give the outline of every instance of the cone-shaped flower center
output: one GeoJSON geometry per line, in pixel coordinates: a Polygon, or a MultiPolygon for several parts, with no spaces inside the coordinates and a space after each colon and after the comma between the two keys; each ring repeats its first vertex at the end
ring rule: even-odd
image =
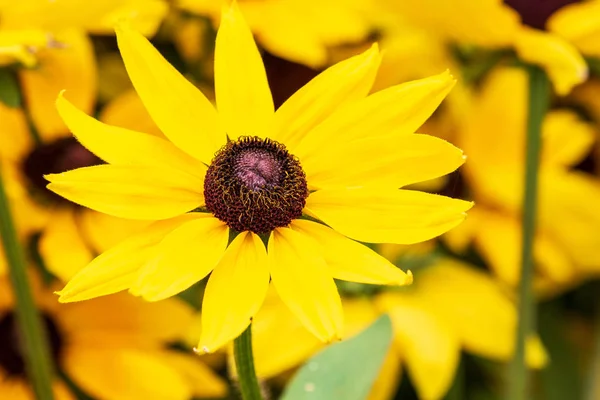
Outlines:
{"type": "Polygon", "coordinates": [[[207,209],[235,231],[251,231],[257,233],[266,233],[278,227],[287,226],[292,220],[301,216],[308,193],[306,178],[298,159],[291,155],[283,145],[272,140],[246,136],[236,141],[230,141],[217,152],[208,169],[205,180],[204,193],[207,209]]]}
{"type": "Polygon", "coordinates": [[[546,26],[546,23],[550,16],[561,8],[569,4],[576,3],[581,0],[505,0],[505,4],[510,6],[520,14],[523,23],[537,29],[545,30],[546,26]]]}
{"type": "Polygon", "coordinates": [[[36,147],[24,160],[22,167],[25,174],[33,186],[50,196],[57,201],[65,201],[63,198],[46,189],[48,182],[43,176],[47,174],[66,172],[73,169],[92,166],[101,164],[104,162],[84,147],[74,138],[71,137],[57,140],[53,142],[36,147]]]}
{"type": "MultiPolygon", "coordinates": [[[[17,323],[15,313],[9,312],[0,317],[0,368],[10,376],[25,376],[25,363],[22,351],[22,340],[19,327],[17,323]]],[[[62,339],[57,326],[48,315],[42,313],[42,318],[48,337],[52,356],[55,360],[59,359],[62,348],[62,339]]]]}

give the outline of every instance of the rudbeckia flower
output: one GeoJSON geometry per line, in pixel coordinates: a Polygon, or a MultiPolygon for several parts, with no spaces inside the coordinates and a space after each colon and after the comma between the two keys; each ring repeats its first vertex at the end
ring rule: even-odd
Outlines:
{"type": "Polygon", "coordinates": [[[60,293],[62,302],[83,300],[127,289],[133,294],[154,302],[175,295],[209,275],[202,307],[203,328],[198,350],[209,353],[236,337],[247,327],[265,299],[270,279],[283,301],[313,334],[325,342],[339,338],[342,331],[342,306],[333,278],[370,283],[404,285],[413,281],[411,276],[358,242],[416,243],[435,237],[460,224],[472,203],[398,187],[450,173],[464,162],[463,152],[441,139],[413,133],[433,111],[455,83],[448,73],[404,84],[367,96],[381,58],[376,47],[327,69],[292,96],[275,112],[261,57],[251,33],[235,3],[223,15],[216,41],[215,64],[216,109],[195,87],[182,77],[143,36],[124,23],[117,27],[118,44],[133,85],[152,118],[168,139],[106,125],[84,114],[59,95],[57,109],[80,142],[109,164],[47,176],[49,189],[74,202],[119,217],[158,221],[145,231],[99,256],[69,282],[60,293]]]}
{"type": "MultiPolygon", "coordinates": [[[[37,247],[48,270],[56,276],[65,281],[85,266],[99,253],[111,247],[129,235],[139,232],[149,222],[122,219],[83,208],[62,198],[47,190],[43,174],[58,173],[80,167],[102,164],[101,160],[86,149],[65,129],[61,134],[41,135],[39,143],[34,142],[23,109],[10,108],[0,103],[0,143],[0,158],[8,196],[21,243],[25,243],[35,237],[37,247]]],[[[107,105],[101,112],[101,119],[120,126],[145,129],[150,133],[160,134],[134,93],[127,93],[107,105]]],[[[5,258],[0,256],[0,275],[5,271],[5,258]]]]}
{"type": "MultiPolygon", "coordinates": [[[[492,72],[473,101],[473,107],[457,142],[473,156],[463,171],[477,205],[466,224],[448,234],[449,242],[458,249],[472,242],[500,278],[512,285],[518,284],[521,237],[521,210],[525,147],[526,117],[528,91],[526,72],[517,68],[501,68],[492,72]]],[[[594,127],[569,109],[552,108],[545,117],[542,128],[542,152],[539,173],[539,200],[534,253],[537,270],[537,285],[547,289],[570,285],[591,274],[597,274],[600,263],[600,237],[597,230],[600,225],[600,213],[596,205],[600,199],[600,181],[592,175],[572,169],[591,151],[595,138],[594,127]]]]}
{"type": "MultiPolygon", "coordinates": [[[[31,279],[36,302],[48,335],[51,353],[58,369],[85,392],[95,398],[108,399],[130,399],[157,398],[173,400],[185,400],[198,397],[220,397],[227,393],[226,383],[196,357],[170,349],[170,344],[181,340],[193,317],[191,308],[178,299],[170,299],[160,303],[148,303],[134,297],[120,294],[79,304],[60,305],[51,291],[40,284],[39,279],[31,279]]],[[[12,296],[8,279],[0,279],[0,399],[27,400],[33,398],[32,390],[27,380],[12,296]]],[[[59,400],[76,399],[65,383],[57,378],[53,385],[55,398],[59,400]]]]}
{"type": "MultiPolygon", "coordinates": [[[[447,258],[442,258],[415,274],[415,285],[398,291],[383,291],[372,297],[343,297],[343,304],[347,322],[345,335],[349,337],[363,330],[383,313],[388,313],[392,320],[394,331],[394,339],[386,360],[369,396],[370,400],[391,399],[398,386],[404,364],[420,399],[435,400],[443,398],[453,382],[458,366],[461,350],[497,362],[507,362],[512,358],[517,317],[516,306],[507,296],[502,287],[489,276],[464,263],[447,258]]],[[[253,343],[255,362],[258,377],[271,378],[300,365],[323,347],[291,314],[275,296],[270,296],[253,321],[253,343]]],[[[548,362],[546,352],[538,337],[530,336],[527,346],[527,360],[529,365],[536,368],[542,367],[548,362]]]]}

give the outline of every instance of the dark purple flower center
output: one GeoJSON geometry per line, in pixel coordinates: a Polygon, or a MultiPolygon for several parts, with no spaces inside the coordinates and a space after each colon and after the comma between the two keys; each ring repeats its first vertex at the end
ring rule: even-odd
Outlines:
{"type": "Polygon", "coordinates": [[[262,139],[258,137],[245,136],[235,141],[230,141],[217,152],[208,169],[204,185],[206,208],[235,231],[251,231],[258,234],[267,233],[276,228],[287,226],[292,220],[301,217],[308,193],[306,178],[298,159],[291,155],[284,145],[269,139],[262,139]]]}
{"type": "Polygon", "coordinates": [[[570,4],[579,2],[581,0],[505,0],[505,4],[517,11],[520,15],[523,23],[537,29],[544,30],[546,27],[546,23],[550,16],[563,7],[570,4]]]}
{"type": "MultiPolygon", "coordinates": [[[[22,338],[15,314],[13,312],[9,312],[0,316],[0,367],[8,376],[25,376],[25,363],[23,353],[23,344],[22,338]]],[[[46,314],[42,314],[42,321],[46,332],[50,347],[51,354],[55,361],[59,360],[60,355],[63,348],[63,341],[58,327],[54,322],[51,317],[46,314]]]]}

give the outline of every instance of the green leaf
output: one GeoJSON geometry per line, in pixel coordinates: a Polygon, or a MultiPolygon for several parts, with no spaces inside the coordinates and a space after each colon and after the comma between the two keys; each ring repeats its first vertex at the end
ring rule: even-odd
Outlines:
{"type": "Polygon", "coordinates": [[[286,389],[280,400],[329,400],[333,399],[356,400],[365,400],[380,370],[391,343],[393,332],[390,318],[386,314],[379,318],[369,327],[351,339],[332,345],[328,347],[310,359],[296,374],[286,389]]]}
{"type": "Polygon", "coordinates": [[[20,107],[21,103],[21,97],[19,85],[17,79],[13,70],[9,68],[0,68],[0,102],[4,103],[6,106],[14,108],[20,107]]]}

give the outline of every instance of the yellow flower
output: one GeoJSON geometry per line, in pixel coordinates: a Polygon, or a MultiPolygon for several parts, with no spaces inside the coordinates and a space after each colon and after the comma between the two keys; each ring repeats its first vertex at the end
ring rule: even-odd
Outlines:
{"type": "MultiPolygon", "coordinates": [[[[343,303],[348,322],[345,333],[350,336],[362,330],[383,313],[388,313],[392,319],[395,338],[383,368],[369,398],[374,400],[391,398],[399,383],[401,364],[405,365],[420,398],[430,400],[441,399],[449,389],[457,369],[461,350],[492,360],[506,362],[512,357],[517,317],[516,307],[501,287],[486,274],[478,271],[466,264],[449,259],[441,259],[418,273],[413,286],[401,291],[385,291],[376,295],[374,299],[362,298],[344,298],[343,303]]],[[[253,325],[254,354],[258,376],[269,378],[297,366],[323,347],[299,324],[282,304],[271,296],[255,318],[253,325]]],[[[529,365],[538,369],[547,363],[547,355],[537,336],[531,336],[527,346],[527,357],[529,365]]]]}
{"type": "Polygon", "coordinates": [[[342,306],[333,278],[369,283],[407,285],[413,278],[366,247],[350,239],[368,242],[416,243],[440,235],[459,224],[472,204],[464,201],[396,188],[452,172],[465,161],[462,152],[442,139],[412,133],[431,114],[455,82],[448,73],[401,85],[367,96],[380,60],[377,47],[332,67],[314,78],[275,112],[263,64],[249,28],[235,4],[224,13],[216,41],[215,72],[217,112],[211,103],[173,68],[144,37],[124,23],[117,28],[117,40],[131,80],[154,121],[170,141],[133,131],[109,126],[83,114],[60,95],[57,104],[60,114],[80,142],[109,164],[48,176],[50,189],[74,202],[119,217],[159,221],[141,234],[102,254],[70,281],[61,293],[61,301],[77,301],[125,290],[151,301],[172,297],[210,274],[203,302],[201,351],[211,352],[241,334],[261,306],[271,279],[283,301],[316,337],[328,342],[339,337],[342,329],[342,306]]]}
{"type": "MultiPolygon", "coordinates": [[[[524,71],[516,68],[502,68],[492,72],[484,83],[482,91],[474,98],[472,110],[458,141],[471,156],[464,171],[477,205],[466,224],[449,234],[450,241],[459,249],[472,240],[495,272],[503,279],[514,286],[518,282],[521,239],[521,227],[520,218],[524,170],[527,88],[527,78],[524,71]]],[[[569,169],[585,157],[594,142],[594,128],[568,109],[552,109],[544,119],[542,130],[542,158],[539,174],[538,230],[534,247],[534,253],[540,280],[560,286],[570,284],[580,277],[598,272],[597,267],[600,263],[600,245],[598,232],[600,213],[595,205],[600,199],[600,182],[590,175],[569,169]]]]}
{"type": "MultiPolygon", "coordinates": [[[[193,312],[186,304],[176,299],[170,299],[160,303],[148,303],[130,296],[119,294],[84,303],[60,305],[51,291],[41,285],[38,280],[33,279],[34,295],[49,337],[51,352],[58,369],[88,394],[95,398],[114,399],[131,399],[154,398],[184,400],[194,397],[210,397],[225,396],[228,387],[222,380],[196,357],[169,349],[171,343],[179,341],[192,320],[193,312]]],[[[31,390],[25,376],[23,357],[20,351],[19,336],[9,282],[0,277],[0,388],[0,399],[28,400],[32,398],[31,390]]],[[[53,385],[56,399],[63,400],[76,398],[58,378],[53,385]]]]}
{"type": "MultiPolygon", "coordinates": [[[[270,52],[285,59],[316,68],[325,66],[328,61],[328,48],[337,45],[356,42],[362,40],[368,35],[370,27],[362,14],[362,8],[359,1],[341,0],[278,0],[242,1],[238,3],[252,31],[261,45],[270,52]]],[[[182,9],[196,14],[209,16],[218,23],[222,8],[232,0],[182,0],[177,3],[182,9]]]]}
{"type": "Polygon", "coordinates": [[[57,138],[66,128],[52,105],[58,91],[68,88],[71,100],[79,107],[90,113],[93,109],[96,95],[97,75],[94,52],[88,33],[101,34],[110,33],[116,20],[125,16],[132,16],[138,28],[149,35],[154,33],[167,10],[167,4],[162,0],[128,0],[124,1],[108,0],[85,3],[74,0],[58,1],[34,0],[0,2],[0,65],[19,63],[24,67],[17,70],[24,97],[33,121],[39,133],[48,139],[57,138]]]}
{"type": "MultiPolygon", "coordinates": [[[[39,233],[38,248],[45,265],[51,273],[65,281],[90,262],[96,254],[113,246],[121,240],[147,226],[148,222],[121,219],[80,207],[57,196],[45,188],[44,174],[62,172],[78,167],[103,163],[74,139],[68,129],[50,138],[42,136],[40,144],[34,143],[23,110],[16,108],[10,108],[0,103],[0,119],[2,123],[0,130],[0,160],[11,208],[20,240],[25,243],[39,233]]],[[[144,129],[150,133],[160,134],[134,92],[122,95],[102,110],[101,119],[119,126],[144,129]]],[[[4,257],[0,256],[0,275],[6,270],[4,257]]]]}

